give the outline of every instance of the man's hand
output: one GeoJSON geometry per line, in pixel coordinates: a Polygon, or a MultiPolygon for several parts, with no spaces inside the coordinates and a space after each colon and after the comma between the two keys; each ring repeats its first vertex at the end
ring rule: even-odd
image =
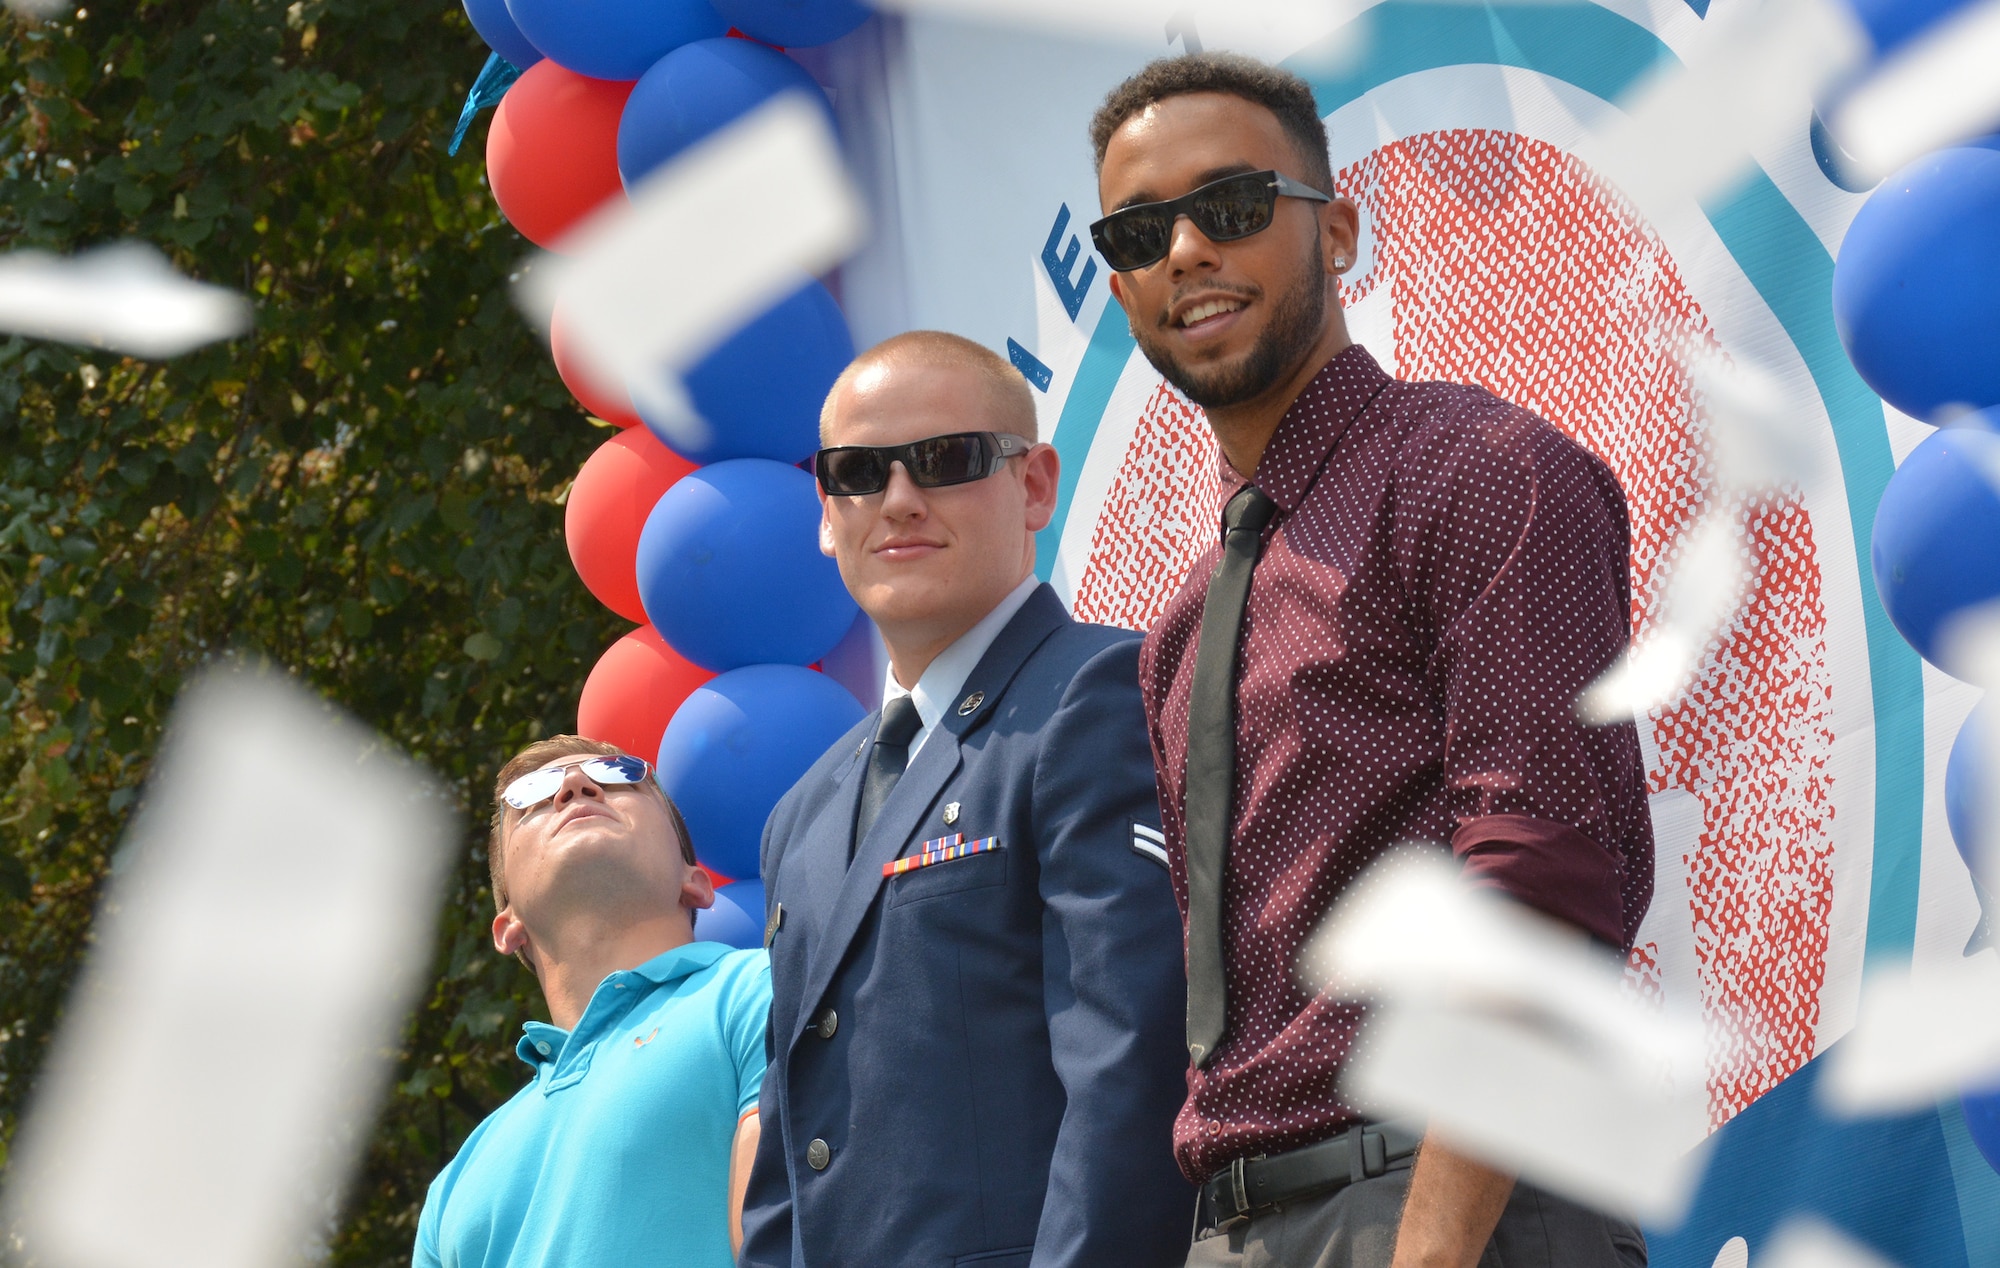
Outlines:
{"type": "Polygon", "coordinates": [[[1398,1233],[1392,1268],[1472,1268],[1478,1262],[1507,1203],[1515,1182],[1513,1176],[1497,1171],[1426,1136],[1412,1176],[1398,1233]]]}
{"type": "Polygon", "coordinates": [[[729,1228],[732,1256],[740,1254],[742,1247],[742,1217],[748,1180],[756,1156],[761,1133],[760,1116],[758,1110],[751,1110],[739,1121],[731,1152],[729,1183],[729,1228]]]}

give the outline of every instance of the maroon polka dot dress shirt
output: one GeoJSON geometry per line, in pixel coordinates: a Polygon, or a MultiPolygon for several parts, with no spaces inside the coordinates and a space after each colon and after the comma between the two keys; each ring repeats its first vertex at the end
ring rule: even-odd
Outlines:
{"type": "MultiPolygon", "coordinates": [[[[1361,1009],[1308,994],[1294,971],[1299,952],[1341,890],[1386,847],[1416,840],[1451,846],[1469,877],[1626,949],[1652,896],[1653,847],[1637,733],[1632,722],[1592,727],[1576,718],[1575,697],[1625,650],[1630,630],[1629,529],[1623,492],[1607,466],[1543,420],[1476,387],[1392,380],[1359,345],[1334,356],[1287,411],[1260,462],[1255,483],[1277,503],[1250,590],[1238,657],[1236,787],[1222,905],[1228,1029],[1213,1060],[1189,1075],[1190,1095],[1175,1126],[1179,1165],[1198,1183],[1237,1157],[1280,1152],[1330,1137],[1360,1118],[1335,1095],[1338,1070],[1355,1044],[1361,1009]]],[[[1206,584],[1218,554],[1213,547],[1146,637],[1140,666],[1176,897],[1186,915],[1185,780],[1189,702],[1206,584]]],[[[1223,460],[1221,505],[1245,483],[1223,460]]]]}

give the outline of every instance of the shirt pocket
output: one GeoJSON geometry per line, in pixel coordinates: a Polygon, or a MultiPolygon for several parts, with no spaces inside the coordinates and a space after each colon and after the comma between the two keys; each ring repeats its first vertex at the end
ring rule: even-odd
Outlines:
{"type": "Polygon", "coordinates": [[[1007,877],[1007,848],[1001,846],[994,849],[910,870],[888,880],[888,906],[892,908],[937,897],[1004,885],[1007,877]]]}

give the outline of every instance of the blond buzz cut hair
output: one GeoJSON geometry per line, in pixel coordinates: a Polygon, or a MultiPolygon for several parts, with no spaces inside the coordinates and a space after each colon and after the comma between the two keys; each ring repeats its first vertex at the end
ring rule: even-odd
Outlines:
{"type": "Polygon", "coordinates": [[[997,426],[993,429],[1040,441],[1034,396],[1026,379],[1010,362],[982,344],[952,333],[934,330],[914,330],[891,337],[861,353],[842,371],[825,398],[820,415],[820,442],[827,446],[835,402],[853,380],[874,367],[902,365],[966,370],[974,374],[987,389],[997,426]]]}

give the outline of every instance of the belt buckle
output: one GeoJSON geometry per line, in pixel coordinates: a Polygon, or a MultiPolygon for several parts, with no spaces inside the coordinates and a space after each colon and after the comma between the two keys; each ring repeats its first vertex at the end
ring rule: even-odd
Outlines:
{"type": "Polygon", "coordinates": [[[1250,1161],[1263,1161],[1267,1155],[1260,1154],[1248,1157],[1239,1156],[1229,1164],[1224,1173],[1228,1179],[1227,1196],[1233,1210],[1215,1226],[1218,1231],[1229,1229],[1239,1223],[1248,1221],[1258,1207],[1252,1203],[1248,1190],[1246,1164],[1250,1161]]]}

